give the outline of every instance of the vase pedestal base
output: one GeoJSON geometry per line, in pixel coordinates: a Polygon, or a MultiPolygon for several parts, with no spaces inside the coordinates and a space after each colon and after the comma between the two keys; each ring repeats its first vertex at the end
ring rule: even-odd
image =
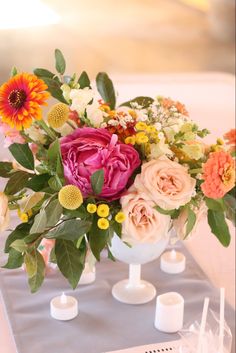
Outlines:
{"type": "Polygon", "coordinates": [[[156,290],[154,286],[150,283],[141,279],[138,285],[134,285],[130,284],[130,280],[126,279],[128,280],[123,280],[115,284],[112,289],[112,294],[115,299],[123,303],[130,304],[144,304],[152,300],[156,295],[156,290]]]}

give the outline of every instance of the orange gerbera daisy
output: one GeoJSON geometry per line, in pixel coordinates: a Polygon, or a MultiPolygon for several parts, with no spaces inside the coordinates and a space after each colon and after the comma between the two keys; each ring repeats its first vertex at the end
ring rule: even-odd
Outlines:
{"type": "Polygon", "coordinates": [[[50,96],[48,92],[44,92],[47,88],[47,86],[42,79],[38,79],[35,75],[26,73],[21,73],[16,75],[10,79],[0,87],[0,115],[3,122],[7,123],[10,127],[15,128],[19,130],[30,127],[33,119],[40,120],[42,116],[41,105],[46,105],[45,100],[50,96]]]}
{"type": "Polygon", "coordinates": [[[204,195],[210,198],[216,199],[221,198],[229,191],[234,187],[235,183],[235,164],[234,160],[229,153],[224,151],[215,152],[211,153],[209,158],[203,166],[203,177],[204,181],[201,186],[204,195]]]}

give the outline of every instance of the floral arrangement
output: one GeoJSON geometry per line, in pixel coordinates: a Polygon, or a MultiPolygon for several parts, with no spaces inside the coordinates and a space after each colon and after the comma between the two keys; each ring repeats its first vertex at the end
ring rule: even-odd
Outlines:
{"type": "Polygon", "coordinates": [[[36,292],[44,280],[46,261],[55,262],[62,274],[66,277],[73,288],[77,287],[89,250],[99,261],[101,250],[107,249],[109,258],[113,259],[109,246],[115,232],[129,246],[146,242],[153,243],[166,236],[171,227],[175,229],[178,239],[185,239],[193,233],[201,216],[206,214],[211,231],[225,247],[230,244],[230,235],[226,219],[234,220],[235,208],[235,130],[232,130],[210,147],[203,142],[203,138],[209,133],[207,129],[201,129],[190,118],[184,105],[166,97],[138,97],[117,106],[115,90],[112,82],[106,73],[99,73],[96,78],[96,86],[92,85],[86,72],[69,76],[65,75],[66,63],[61,51],[57,49],[55,53],[56,74],[41,68],[35,69],[34,74],[18,72],[14,67],[10,79],[0,87],[0,127],[5,137],[5,143],[13,157],[13,161],[0,161],[0,176],[7,179],[5,188],[0,194],[0,230],[8,229],[10,211],[17,213],[21,222],[8,236],[4,251],[10,255],[4,267],[10,269],[25,266],[32,292],[36,292]],[[51,96],[57,100],[42,118],[42,108],[51,96]]]}

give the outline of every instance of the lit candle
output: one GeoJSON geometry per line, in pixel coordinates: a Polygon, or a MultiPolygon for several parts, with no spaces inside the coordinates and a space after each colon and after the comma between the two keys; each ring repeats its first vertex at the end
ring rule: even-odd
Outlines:
{"type": "Polygon", "coordinates": [[[183,328],[184,306],[184,298],[179,294],[175,292],[171,292],[163,294],[157,297],[156,304],[156,309],[154,325],[160,331],[168,333],[173,333],[178,331],[183,328]]]}
{"type": "Polygon", "coordinates": [[[161,257],[160,264],[161,270],[167,273],[172,274],[177,274],[183,272],[185,269],[186,263],[186,259],[184,255],[180,252],[176,252],[173,248],[171,251],[168,251],[164,253],[161,257]]]}
{"type": "Polygon", "coordinates": [[[78,302],[74,297],[65,295],[63,292],[62,295],[57,297],[53,298],[50,303],[50,312],[52,317],[57,320],[61,320],[63,321],[70,320],[74,318],[78,315],[78,302]]]}

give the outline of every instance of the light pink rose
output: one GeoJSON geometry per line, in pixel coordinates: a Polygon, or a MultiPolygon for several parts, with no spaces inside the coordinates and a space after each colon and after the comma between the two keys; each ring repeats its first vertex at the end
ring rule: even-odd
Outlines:
{"type": "Polygon", "coordinates": [[[151,200],[152,200],[160,207],[167,210],[176,209],[190,201],[195,189],[196,181],[188,173],[187,169],[183,166],[170,160],[166,157],[160,157],[159,159],[150,161],[142,166],[141,174],[137,175],[134,184],[137,189],[147,194],[151,200]]]}
{"type": "Polygon", "coordinates": [[[8,199],[6,195],[2,192],[0,192],[0,231],[4,231],[8,227],[10,218],[10,214],[8,206],[8,199]]]}
{"type": "Polygon", "coordinates": [[[138,192],[135,188],[131,187],[131,188],[127,194],[121,198],[120,203],[121,201],[122,210],[126,216],[125,220],[122,224],[122,240],[127,242],[132,245],[143,243],[155,243],[165,236],[167,236],[170,225],[170,216],[164,215],[155,210],[154,207],[155,206],[154,202],[150,200],[146,193],[138,192]]]}
{"type": "Polygon", "coordinates": [[[100,169],[104,169],[104,184],[101,192],[99,196],[108,200],[114,200],[119,198],[126,189],[127,184],[134,171],[141,163],[138,152],[132,146],[124,144],[118,141],[117,135],[112,134],[105,129],[99,128],[77,128],[72,134],[61,139],[61,147],[64,169],[64,173],[67,183],[75,185],[79,187],[85,198],[92,194],[92,190],[90,178],[93,173],[100,169]]]}
{"type": "MultiPolygon", "coordinates": [[[[177,238],[182,240],[185,238],[186,234],[186,229],[188,217],[188,211],[185,209],[183,209],[178,218],[173,220],[173,227],[176,233],[177,237],[177,238]]],[[[194,226],[191,232],[186,239],[188,239],[194,235],[200,222],[206,218],[208,208],[207,207],[204,201],[202,201],[198,209],[194,211],[196,215],[196,221],[194,226]]]]}

